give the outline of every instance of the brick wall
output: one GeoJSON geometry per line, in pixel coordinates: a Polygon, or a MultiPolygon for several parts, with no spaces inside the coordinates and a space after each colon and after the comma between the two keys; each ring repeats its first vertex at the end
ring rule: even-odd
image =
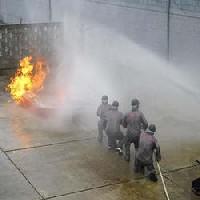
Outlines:
{"type": "Polygon", "coordinates": [[[62,43],[63,39],[63,28],[62,24],[58,23],[42,23],[40,24],[27,24],[19,25],[21,24],[15,25],[4,25],[0,26],[0,74],[4,74],[8,72],[16,69],[16,67],[20,59],[25,56],[35,54],[35,53],[48,59],[55,53],[57,47],[56,45],[62,43]]]}

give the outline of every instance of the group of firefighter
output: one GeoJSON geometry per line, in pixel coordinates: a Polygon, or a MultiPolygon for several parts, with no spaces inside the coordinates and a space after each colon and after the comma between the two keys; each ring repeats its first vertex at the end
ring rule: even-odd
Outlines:
{"type": "Polygon", "coordinates": [[[154,135],[156,131],[156,125],[152,124],[148,125],[148,123],[143,113],[139,109],[140,103],[138,99],[133,99],[131,102],[132,110],[125,115],[118,110],[119,106],[119,101],[113,101],[111,106],[108,102],[108,96],[103,96],[101,105],[97,108],[97,116],[99,117],[98,124],[98,140],[101,144],[103,141],[103,132],[105,132],[108,137],[108,149],[116,151],[120,154],[118,155],[123,155],[125,160],[129,162],[130,160],[130,147],[133,142],[135,149],[134,171],[137,173],[142,173],[146,176],[152,181],[156,182],[157,180],[156,172],[153,163],[154,163],[153,159],[154,155],[157,162],[161,161],[160,147],[154,135]],[[120,126],[122,126],[127,129],[126,134],[122,133],[120,126]]]}

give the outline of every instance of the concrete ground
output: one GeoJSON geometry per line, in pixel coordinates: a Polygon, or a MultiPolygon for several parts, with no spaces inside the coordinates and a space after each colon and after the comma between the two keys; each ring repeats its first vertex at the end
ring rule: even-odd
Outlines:
{"type": "MultiPolygon", "coordinates": [[[[1,149],[0,156],[0,199],[5,200],[36,200],[40,199],[65,200],[147,200],[166,200],[161,182],[160,177],[158,183],[152,183],[140,174],[134,174],[132,169],[133,161],[129,163],[125,161],[114,152],[107,150],[105,144],[101,145],[97,143],[96,139],[97,131],[80,127],[75,130],[73,125],[66,124],[66,128],[57,129],[51,128],[51,121],[44,119],[39,119],[35,116],[7,101],[3,93],[0,97],[0,145],[1,149]]],[[[191,192],[191,181],[200,176],[200,166],[194,161],[200,158],[200,122],[190,122],[168,118],[157,122],[162,133],[159,136],[163,159],[160,163],[171,200],[182,200],[197,199],[191,192]],[[165,124],[163,121],[167,122],[168,128],[165,124]]]]}

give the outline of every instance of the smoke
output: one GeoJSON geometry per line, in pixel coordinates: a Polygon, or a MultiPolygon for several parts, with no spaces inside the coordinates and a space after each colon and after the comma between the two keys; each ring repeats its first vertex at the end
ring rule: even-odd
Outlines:
{"type": "MultiPolygon", "coordinates": [[[[102,95],[108,95],[110,103],[114,100],[118,100],[120,104],[119,109],[125,113],[131,109],[130,103],[132,98],[138,98],[141,103],[141,109],[145,114],[146,118],[151,122],[158,122],[161,127],[166,122],[170,124],[172,121],[197,122],[200,117],[199,106],[199,90],[198,85],[185,71],[181,71],[181,66],[173,66],[169,64],[150,51],[136,44],[135,42],[118,32],[95,22],[90,19],[83,19],[80,13],[80,1],[74,1],[71,11],[65,13],[64,24],[64,41],[61,50],[56,53],[59,59],[59,63],[49,86],[52,90],[53,95],[48,97],[44,103],[51,102],[53,106],[57,109],[57,113],[52,123],[48,123],[48,128],[63,126],[64,131],[70,129],[72,122],[76,128],[87,130],[96,129],[96,110],[102,95]],[[58,99],[58,91],[62,93],[62,104],[58,99]]],[[[55,47],[59,44],[51,44],[55,47]]],[[[58,14],[54,12],[54,17],[58,14]]]]}
{"type": "MultiPolygon", "coordinates": [[[[144,112],[150,121],[154,121],[169,118],[180,120],[182,119],[192,121],[199,119],[199,111],[198,107],[199,101],[199,89],[193,85],[187,74],[177,69],[149,51],[141,47],[121,34],[99,24],[91,23],[91,21],[84,21],[84,25],[80,23],[79,19],[67,16],[65,22],[65,48],[63,56],[65,59],[59,69],[57,80],[61,81],[65,80],[66,85],[70,88],[70,94],[66,95],[64,107],[71,107],[73,113],[80,115],[88,114],[88,118],[84,118],[80,121],[87,121],[93,128],[95,124],[95,116],[96,108],[100,102],[101,95],[109,95],[110,102],[114,100],[119,100],[120,104],[120,110],[126,112],[131,109],[130,104],[132,98],[138,98],[141,102],[141,108],[144,112]]],[[[65,112],[65,108],[61,111],[65,112]]]]}

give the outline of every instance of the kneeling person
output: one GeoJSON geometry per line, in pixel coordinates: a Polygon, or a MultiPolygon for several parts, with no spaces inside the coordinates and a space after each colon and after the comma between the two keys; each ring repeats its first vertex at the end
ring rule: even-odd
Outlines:
{"type": "Polygon", "coordinates": [[[122,148],[123,140],[124,137],[123,134],[120,129],[120,125],[121,125],[123,120],[123,116],[122,112],[119,112],[118,109],[119,105],[118,101],[113,101],[111,110],[107,113],[107,117],[106,121],[107,121],[106,127],[106,131],[108,138],[108,147],[111,149],[116,149],[122,152],[122,148]],[[119,140],[119,144],[117,146],[117,140],[119,140]]]}
{"type": "Polygon", "coordinates": [[[155,151],[155,156],[157,161],[159,162],[161,159],[160,151],[160,147],[154,135],[154,134],[156,131],[156,126],[153,124],[151,124],[146,131],[141,133],[139,145],[139,148],[136,154],[135,167],[135,172],[139,172],[144,170],[145,176],[149,176],[147,177],[152,181],[156,182],[157,181],[156,172],[153,163],[153,154],[155,151]]]}

